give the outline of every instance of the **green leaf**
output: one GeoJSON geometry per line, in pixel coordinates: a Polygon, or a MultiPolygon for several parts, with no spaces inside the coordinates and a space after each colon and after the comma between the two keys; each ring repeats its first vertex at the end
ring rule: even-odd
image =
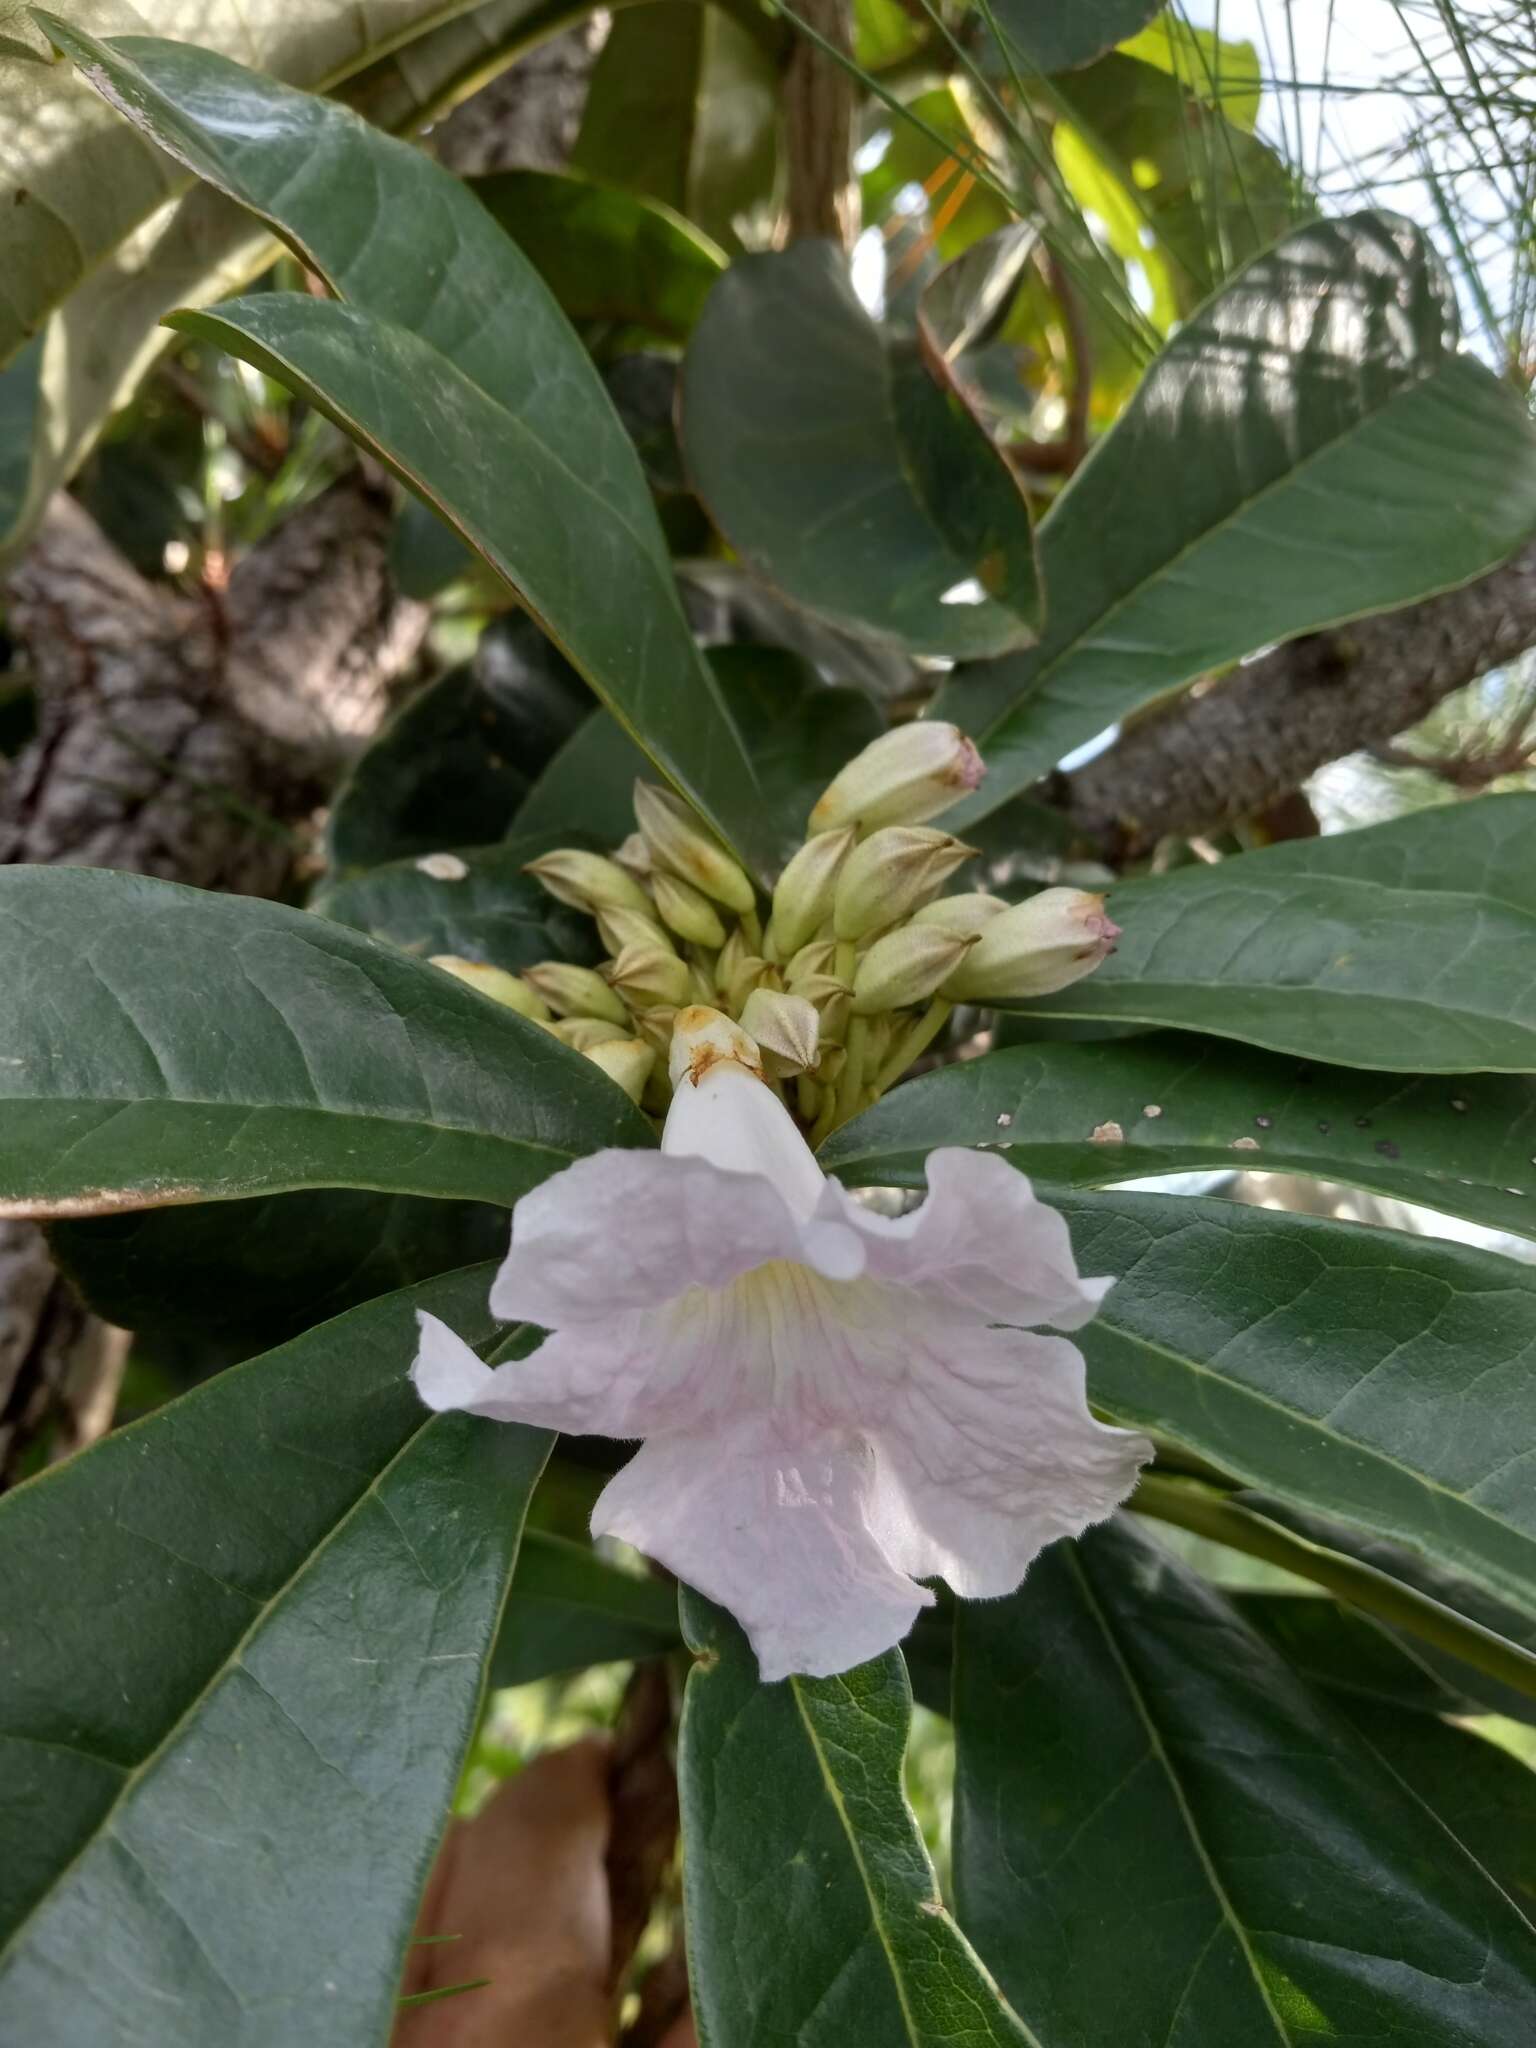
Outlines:
{"type": "Polygon", "coordinates": [[[0,1999],[18,2039],[183,2048],[285,2041],[299,2048],[362,2048],[384,2037],[416,1904],[467,1745],[529,1495],[548,1451],[545,1433],[425,1412],[408,1381],[418,1305],[444,1317],[483,1350],[493,1337],[484,1266],[384,1298],[230,1372],[0,1501],[4,1794],[8,1855],[0,1881],[0,1999]]]}
{"type": "Polygon", "coordinates": [[[318,916],[255,900],[219,896],[126,874],[70,868],[14,867],[0,870],[0,1045],[0,1113],[5,1181],[0,1214],[75,1215],[318,1186],[356,1186],[510,1204],[528,1187],[602,1145],[651,1143],[651,1126],[599,1069],[543,1031],[444,973],[318,916]]]}
{"type": "Polygon", "coordinates": [[[883,336],[855,296],[842,255],[828,243],[807,240],[785,251],[738,260],[714,288],[685,357],[682,392],[682,444],[696,487],[730,545],[753,570],[796,602],[925,654],[993,654],[1033,639],[1041,605],[1028,512],[1018,482],[952,385],[936,383],[913,340],[883,336]]]}
{"type": "MultiPolygon", "coordinates": [[[[59,66],[8,63],[0,49],[0,185],[27,194],[4,222],[7,304],[0,318],[0,363],[10,355],[18,331],[39,332],[26,351],[0,371],[0,414],[23,402],[28,377],[39,382],[46,402],[35,431],[10,444],[9,476],[0,487],[0,546],[19,546],[54,487],[68,478],[111,413],[123,406],[171,337],[158,324],[172,307],[217,298],[244,287],[272,258],[275,246],[244,210],[210,189],[185,190],[190,180],[128,128],[107,118],[85,81],[59,66]],[[39,118],[46,120],[51,145],[45,163],[33,143],[39,118]],[[8,164],[7,137],[19,137],[17,162],[8,164]]],[[[282,0],[253,25],[245,10],[222,1],[199,10],[198,40],[233,51],[297,85],[320,85],[341,76],[340,95],[390,131],[413,128],[432,116],[467,67],[479,69],[558,24],[525,0],[509,0],[449,19],[456,6],[396,0],[366,13],[327,0],[315,7],[282,0]],[[371,51],[382,46],[391,54],[370,63],[371,51]]],[[[97,30],[121,25],[131,9],[88,1],[69,10],[77,27],[97,30]]]]}
{"type": "Polygon", "coordinates": [[[802,2048],[905,2048],[963,2040],[968,2048],[1022,2048],[1036,2040],[1010,2012],[942,1904],[933,1870],[902,1788],[902,1764],[912,1704],[905,1669],[896,1651],[835,1678],[760,1684],[747,1640],[727,1616],[685,1588],[681,1602],[684,1634],[698,1659],[688,1678],[678,1753],[691,1990],[702,2041],[716,2048],[784,2040],[802,2048]]]}
{"type": "MultiPolygon", "coordinates": [[[[1394,1071],[1529,1073],[1536,1070],[1536,866],[1530,858],[1536,795],[1512,793],[1424,811],[1371,828],[1280,845],[1117,887],[1110,906],[1123,934],[1105,965],[1075,987],[1018,1007],[1030,1015],[1175,1025],[1310,1058],[1394,1071]]],[[[1521,1172],[1512,1185],[1525,1190],[1530,1176],[1521,1172]]]]}
{"type": "Polygon", "coordinates": [[[276,292],[178,317],[174,323],[242,354],[309,398],[408,480],[505,578],[671,780],[730,839],[750,841],[756,810],[752,772],[689,633],[647,484],[594,366],[537,272],[462,183],[414,149],[379,133],[336,104],[289,89],[209,53],[144,37],[97,43],[48,17],[50,34],[88,66],[101,89],[180,161],[269,222],[349,303],[276,292]]]}
{"type": "Polygon", "coordinates": [[[491,1686],[513,1686],[607,1662],[632,1661],[667,1653],[681,1644],[675,1588],[604,1561],[588,1546],[532,1529],[524,1538],[503,1625],[490,1666],[491,1686]]]}
{"type": "Polygon", "coordinates": [[[453,669],[413,697],[394,715],[357,761],[335,798],[326,830],[331,867],[343,875],[441,849],[446,825],[458,845],[501,839],[516,809],[555,752],[590,714],[593,699],[576,673],[531,621],[517,616],[487,629],[472,661],[453,669]]]}
{"type": "Polygon", "coordinates": [[[1246,1625],[1264,1638],[1313,1686],[1342,1696],[1335,1704],[1348,1712],[1356,1702],[1422,1715],[1477,1714],[1476,1696],[1452,1689],[1418,1653],[1418,1646],[1381,1623],[1326,1598],[1284,1593],[1250,1593],[1229,1595],[1246,1625]]]}
{"type": "Polygon", "coordinates": [[[1447,1242],[1191,1197],[1062,1194],[1082,1270],[1118,1276],[1104,1307],[1078,1338],[1088,1360],[1090,1396],[1118,1421],[1149,1428],[1263,1492],[1397,1539],[1490,1588],[1528,1614],[1536,1610],[1536,1500],[1528,1479],[1536,1445],[1536,1269],[1447,1242]]]}
{"type": "Polygon", "coordinates": [[[1020,67],[1046,73],[1065,71],[1088,63],[1145,26],[1159,11],[1163,0],[1078,0],[1070,7],[1060,6],[1057,0],[988,0],[976,10],[1005,36],[1020,67]]]}
{"type": "Polygon", "coordinates": [[[363,931],[421,957],[444,953],[515,970],[554,958],[592,965],[601,956],[593,922],[583,914],[556,902],[524,868],[554,843],[549,835],[535,835],[499,845],[449,851],[446,858],[464,871],[445,880],[418,859],[389,863],[321,891],[311,903],[315,914],[363,931]]]}
{"type": "Polygon", "coordinates": [[[251,1199],[150,1209],[52,1225],[48,1237],[54,1257],[91,1307],[109,1322],[134,1332],[135,1347],[163,1359],[191,1355],[199,1378],[215,1367],[255,1354],[374,1297],[503,1252],[508,1234],[505,1210],[483,1205],[345,1189],[319,1189],[251,1199]]]}
{"type": "Polygon", "coordinates": [[[582,123],[571,157],[573,167],[607,184],[662,203],[728,247],[736,242],[736,221],[772,198],[778,131],[778,70],[762,35],[752,33],[721,6],[694,4],[694,0],[659,0],[618,14],[592,73],[582,123]]]}
{"type": "Polygon", "coordinates": [[[1016,1047],[937,1069],[902,1086],[832,1135],[820,1152],[822,1166],[852,1183],[922,1186],[926,1154],[938,1145],[967,1145],[1000,1151],[1025,1172],[1048,1181],[1086,1187],[1212,1166],[1297,1174],[1353,1185],[1471,1219],[1498,1230],[1536,1235],[1531,1163],[1536,1151],[1536,1079],[1496,1076],[1451,1081],[1323,1067],[1170,1033],[1112,1045],[1056,1043],[1016,1047]]]}
{"type": "Polygon", "coordinates": [[[1195,27],[1169,13],[1119,44],[1120,55],[1154,66],[1180,82],[1187,92],[1220,108],[1229,121],[1250,132],[1256,125],[1262,100],[1263,76],[1258,50],[1252,42],[1219,37],[1211,30],[1195,27]]]}
{"type": "MultiPolygon", "coordinates": [[[[822,684],[808,662],[779,648],[734,645],[711,649],[708,658],[729,710],[755,763],[765,816],[765,838],[777,868],[803,840],[810,808],[841,767],[884,729],[879,713],[861,691],[822,684]]],[[[616,845],[633,830],[632,785],[647,770],[643,758],[610,716],[596,713],[553,759],[516,816],[519,835],[540,834],[559,839],[583,828],[602,845],[616,845]]]]}
{"type": "MultiPolygon", "coordinates": [[[[721,251],[668,204],[585,177],[532,170],[511,170],[473,179],[471,189],[528,257],[571,319],[614,322],[640,328],[679,342],[686,339],[725,260],[721,251]]],[[[738,35],[743,34],[717,7],[670,0],[647,13],[678,12],[716,34],[718,24],[738,35]]],[[[628,20],[650,27],[645,14],[620,15],[613,34],[621,37],[628,20]]],[[[593,75],[595,88],[607,50],[593,75]]]]}
{"type": "Polygon", "coordinates": [[[1276,2043],[1371,2048],[1386,2039],[1513,2048],[1529,2039],[1536,1933],[1489,1876],[1339,1715],[1315,1698],[1219,1595],[1119,1524],[1049,1550],[1008,1601],[966,1604],[957,1615],[955,1865],[960,1915],[1017,2005],[1055,2048],[1102,2048],[1106,2042],[1276,2043]]]}
{"type": "MultiPolygon", "coordinates": [[[[1009,231],[1016,218],[991,186],[974,179],[966,189],[967,164],[986,161],[986,149],[968,110],[975,103],[962,100],[950,82],[930,86],[901,100],[901,112],[891,109],[890,139],[879,158],[860,178],[862,211],[868,224],[889,228],[899,200],[915,184],[926,190],[928,223],[934,233],[934,247],[941,260],[952,261],[987,235],[1009,231]]],[[[902,255],[899,241],[888,258],[889,292],[896,280],[917,282],[917,259],[902,255]]],[[[921,232],[920,219],[912,223],[921,232]]]]}
{"type": "Polygon", "coordinates": [[[1406,221],[1368,213],[1303,228],[1248,266],[1171,340],[1116,423],[1040,525],[1042,575],[1051,603],[1039,648],[957,673],[940,697],[942,711],[974,735],[990,766],[984,789],[956,818],[984,815],[1140,705],[1266,643],[1458,585],[1501,560],[1536,524],[1536,431],[1515,391],[1458,348],[1451,288],[1426,242],[1406,221]]]}

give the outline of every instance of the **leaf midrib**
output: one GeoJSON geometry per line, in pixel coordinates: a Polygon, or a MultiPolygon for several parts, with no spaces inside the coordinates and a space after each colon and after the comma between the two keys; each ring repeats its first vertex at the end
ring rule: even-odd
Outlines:
{"type": "MultiPolygon", "coordinates": [[[[1369,1462],[1399,1475],[1424,1493],[1442,1498],[1500,1535],[1536,1549],[1536,1540],[1513,1524],[1503,1521],[1444,1481],[1405,1464],[1388,1451],[1359,1438],[1328,1430],[1323,1422],[1262,1389],[1220,1373],[1212,1367],[1145,1336],[1114,1320],[1108,1304],[1098,1311],[1097,1321],[1112,1335],[1184,1371],[1212,1381],[1238,1401],[1274,1411],[1292,1425],[1301,1427],[1330,1448],[1344,1447],[1369,1462]]],[[[1284,1495],[1295,1495],[1295,1486],[1279,1485],[1272,1476],[1258,1472],[1239,1450],[1235,1457],[1225,1438],[1213,1452],[1241,1478],[1284,1495]]],[[[1338,1501],[1309,1499],[1307,1504],[1360,1518],[1358,1506],[1341,1509],[1338,1501]]],[[[1455,1560],[1459,1569],[1500,1570],[1485,1557],[1471,1561],[1459,1556],[1455,1560]]],[[[1517,1607],[1522,1607],[1522,1594],[1501,1584],[1501,1592],[1517,1607]]],[[[1175,1425],[1181,1438],[1190,1435],[1186,1423],[1175,1425]]],[[[1124,1414],[1124,1408],[1110,1402],[1108,1410],[1124,1414]]],[[[1423,1543],[1422,1533],[1409,1539],[1423,1543]]]]}
{"type": "Polygon", "coordinates": [[[1183,1784],[1144,1693],[1126,1659],[1112,1625],[1095,1594],[1074,1545],[1063,1545],[1060,1552],[1077,1580],[1086,1607],[1123,1682],[1129,1700],[1144,1731],[1152,1756],[1168,1785],[1188,1839],[1202,1869],[1222,1918],[1232,1933],[1277,2038],[1287,2048],[1295,2048],[1295,2042],[1275,2006],[1256,1959],[1247,1928],[1233,1904],[1199,1828],[1183,1784]]]}
{"type": "Polygon", "coordinates": [[[194,1714],[202,1708],[223,1680],[240,1666],[245,1652],[268,1619],[376,1493],[383,1482],[439,1417],[425,1411],[420,1421],[384,1465],[377,1470],[316,1545],[306,1553],[288,1577],[260,1604],[239,1637],[157,1742],[138,1762],[126,1768],[122,1782],[82,1843],[0,1946],[0,1972],[4,1969],[32,1922],[51,1904],[78,1866],[110,1829],[124,1801],[168,1751],[194,1714]]]}
{"type": "MultiPolygon", "coordinates": [[[[1024,687],[978,736],[980,744],[1002,737],[1006,744],[1006,729],[1028,705],[1038,699],[1061,666],[1085,648],[1090,648],[1102,629],[1193,554],[1240,523],[1271,494],[1285,488],[1323,458],[1345,448],[1398,401],[1441,380],[1447,369],[1461,361],[1459,356],[1443,357],[1428,374],[1395,386],[1382,401],[1359,416],[1342,434],[1323,443],[1249,497],[1230,513],[1175,551],[1094,617],[1035,671],[1024,687]]],[[[1325,631],[1379,608],[1371,605],[1363,612],[1348,610],[1295,630],[1325,631]]],[[[1159,689],[1175,689],[1190,678],[1182,674],[1160,684],[1159,689]]],[[[1420,593],[1424,598],[1458,586],[1454,583],[1436,585],[1420,593]]],[[[1040,526],[1042,551],[1049,548],[1049,519],[1040,526]]],[[[1015,792],[1011,789],[997,797],[1000,804],[1015,792]]]]}
{"type": "MultiPolygon", "coordinates": [[[[909,2003],[906,1980],[863,1855],[858,1833],[850,1818],[840,1788],[806,1706],[802,1679],[792,1675],[787,1681],[827,1794],[845,1838],[867,1903],[871,1927],[887,1959],[890,1978],[910,2048],[925,2048],[931,2038],[919,2025],[909,2003]]],[[[1021,2039],[1031,2048],[1042,2048],[1040,2041],[1019,2015],[1003,2005],[999,1997],[999,2011],[1013,2017],[1021,2039]]],[[[938,1909],[932,1917],[952,1926],[949,1915],[942,1905],[935,1885],[932,1901],[938,1909]]]]}

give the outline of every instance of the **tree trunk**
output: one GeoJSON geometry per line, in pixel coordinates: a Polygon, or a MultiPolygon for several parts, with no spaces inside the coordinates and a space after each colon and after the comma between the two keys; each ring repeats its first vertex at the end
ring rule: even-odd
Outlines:
{"type": "MultiPolygon", "coordinates": [[[[416,653],[426,626],[425,608],[397,599],[387,573],[390,494],[358,473],[306,506],[234,568],[227,587],[188,597],[144,581],[72,498],[57,497],[10,583],[9,628],[27,655],[38,701],[38,732],[0,784],[0,860],[106,866],[237,893],[276,895],[287,886],[301,838],[296,828],[324,797],[345,754],[378,723],[391,683],[416,653]]],[[[60,1456],[107,1425],[127,1340],[85,1313],[53,1268],[42,1233],[30,1224],[0,1223],[0,1485],[12,1480],[45,1430],[60,1456]]]]}
{"type": "Polygon", "coordinates": [[[1487,576],[1436,598],[1282,644],[1205,690],[1186,693],[1166,711],[1133,725],[1118,743],[1057,785],[1056,796],[1080,831],[1113,859],[1146,853],[1163,835],[1203,833],[1266,810],[1323,764],[1389,739],[1419,721],[1443,697],[1536,644],[1536,542],[1487,576]]]}

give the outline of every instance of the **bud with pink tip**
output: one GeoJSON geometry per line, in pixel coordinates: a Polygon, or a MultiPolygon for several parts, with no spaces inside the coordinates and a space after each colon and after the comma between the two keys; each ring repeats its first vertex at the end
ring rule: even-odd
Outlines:
{"type": "Polygon", "coordinates": [[[884,825],[921,823],[948,808],[979,786],[986,769],[974,744],[954,724],[922,720],[895,728],[869,744],[841,770],[811,810],[808,830],[813,835],[852,825],[862,834],[884,825]]]}
{"type": "Polygon", "coordinates": [[[951,999],[982,1003],[1021,1000],[1062,990],[1094,970],[1108,954],[1120,929],[1105,915],[1103,895],[1058,886],[1041,892],[991,919],[956,973],[943,985],[943,993],[951,999]]]}

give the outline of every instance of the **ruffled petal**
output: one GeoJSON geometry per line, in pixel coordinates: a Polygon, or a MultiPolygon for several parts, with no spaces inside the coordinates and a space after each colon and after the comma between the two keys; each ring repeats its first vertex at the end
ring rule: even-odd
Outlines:
{"type": "Polygon", "coordinates": [[[914,1352],[911,1371],[888,1396],[872,1429],[881,1473],[873,1525],[887,1556],[913,1577],[942,1576],[960,1597],[995,1597],[1014,1591],[1043,1546],[1104,1520],[1125,1498],[1153,1448],[1143,1436],[1097,1423],[1087,1408],[1083,1355],[1061,1337],[972,1327],[914,1352]]]}
{"type": "Polygon", "coordinates": [[[870,1527],[876,1487],[876,1464],[867,1444],[851,1433],[828,1431],[793,1440],[759,1420],[716,1431],[653,1436],[605,1489],[593,1510],[592,1533],[614,1535],[635,1545],[734,1614],[754,1646],[762,1679],[834,1675],[897,1644],[933,1596],[887,1560],[870,1527]]]}
{"type": "Polygon", "coordinates": [[[1060,1213],[1037,1200],[1027,1177],[995,1154],[944,1147],[928,1155],[928,1194],[919,1209],[897,1219],[879,1217],[838,1191],[841,1212],[865,1239],[867,1273],[917,1291],[970,1323],[1005,1323],[1024,1328],[1049,1323],[1071,1331],[1089,1320],[1112,1283],[1110,1279],[1084,1279],[1078,1273],[1066,1223],[1060,1213]]]}
{"type": "MultiPolygon", "coordinates": [[[[613,1149],[583,1159],[526,1194],[514,1209],[511,1248],[491,1288],[490,1305],[497,1318],[555,1329],[597,1322],[669,1301],[691,1288],[718,1289],[754,1267],[776,1259],[801,1261],[841,1278],[860,1270],[863,1242],[843,1221],[797,1221],[775,1184],[762,1174],[726,1170],[702,1157],[670,1156],[644,1150],[613,1149]]],[[[764,1084],[742,1077],[767,1100],[773,1100],[764,1084]]]]}

